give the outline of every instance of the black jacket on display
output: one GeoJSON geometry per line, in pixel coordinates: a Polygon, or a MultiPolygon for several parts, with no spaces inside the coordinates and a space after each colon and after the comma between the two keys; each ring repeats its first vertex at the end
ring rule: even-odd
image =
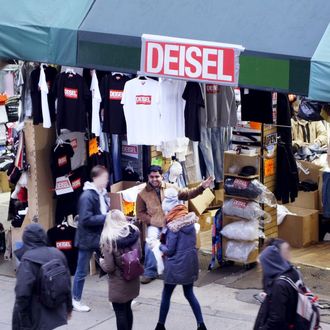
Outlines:
{"type": "Polygon", "coordinates": [[[66,259],[62,252],[53,247],[47,247],[47,237],[45,232],[39,224],[31,224],[26,227],[23,236],[23,248],[14,252],[21,262],[17,270],[15,291],[16,297],[13,313],[12,326],[12,330],[50,330],[61,326],[67,324],[67,316],[72,310],[72,295],[68,295],[66,303],[61,304],[57,308],[51,309],[46,307],[40,302],[37,290],[37,286],[39,277],[40,263],[45,263],[54,259],[59,259],[63,261],[64,265],[68,265],[66,259]]]}
{"type": "MultiPolygon", "coordinates": [[[[79,218],[78,222],[78,226],[75,243],[79,249],[88,250],[95,250],[99,249],[100,238],[103,227],[105,221],[106,215],[102,214],[100,207],[100,199],[99,195],[97,191],[93,189],[85,189],[84,187],[84,191],[80,197],[78,205],[79,218]]],[[[85,183],[91,185],[89,182],[85,183]]]]}

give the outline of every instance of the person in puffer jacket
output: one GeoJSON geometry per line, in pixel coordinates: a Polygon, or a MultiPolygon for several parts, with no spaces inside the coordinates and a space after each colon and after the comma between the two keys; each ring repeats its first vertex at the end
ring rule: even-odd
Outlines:
{"type": "Polygon", "coordinates": [[[171,297],[176,285],[182,285],[185,297],[188,301],[196,318],[198,330],[206,330],[200,305],[193,291],[193,284],[198,278],[199,266],[196,245],[196,235],[195,224],[198,220],[197,216],[192,212],[188,213],[187,207],[179,202],[178,197],[178,192],[172,188],[167,188],[164,193],[164,199],[162,205],[167,225],[165,231],[166,243],[160,245],[160,249],[163,253],[165,257],[164,286],[158,323],[155,330],[165,330],[165,324],[170,305],[171,297]]]}

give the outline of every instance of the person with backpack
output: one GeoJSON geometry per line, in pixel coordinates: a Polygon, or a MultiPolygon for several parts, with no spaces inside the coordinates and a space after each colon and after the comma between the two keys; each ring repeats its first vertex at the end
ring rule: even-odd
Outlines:
{"type": "Polygon", "coordinates": [[[318,311],[313,296],[304,285],[299,272],[293,266],[290,262],[290,247],[288,243],[280,239],[272,239],[266,243],[266,247],[260,255],[259,259],[262,267],[263,272],[264,300],[261,306],[254,326],[254,330],[288,330],[296,329],[303,330],[318,329],[320,320],[318,311]],[[299,315],[298,302],[299,301],[300,306],[305,306],[304,311],[309,310],[311,315],[299,315]]]}
{"type": "Polygon", "coordinates": [[[140,233],[138,228],[134,225],[128,222],[124,214],[119,210],[113,210],[108,213],[104,227],[101,236],[100,245],[104,258],[100,258],[99,262],[103,270],[108,274],[109,296],[109,300],[112,304],[115,312],[117,325],[117,330],[131,330],[133,326],[133,313],[131,308],[132,300],[138,296],[140,291],[140,275],[143,274],[143,267],[140,262],[141,254],[140,233]]]}
{"type": "Polygon", "coordinates": [[[99,252],[100,237],[108,210],[109,208],[106,188],[109,181],[109,175],[107,170],[104,166],[97,165],[91,169],[91,176],[92,182],[86,182],[84,186],[84,190],[79,200],[78,206],[79,216],[75,242],[75,245],[79,248],[76,272],[74,277],[73,286],[73,305],[74,311],[81,312],[90,312],[90,307],[81,303],[82,294],[86,277],[88,273],[89,264],[91,257],[94,252],[99,252]]]}
{"type": "Polygon", "coordinates": [[[16,276],[15,299],[12,322],[12,330],[32,330],[37,329],[50,330],[67,324],[67,321],[71,318],[72,308],[71,281],[70,274],[66,259],[63,253],[55,248],[47,246],[47,235],[43,228],[38,224],[29,224],[25,229],[23,233],[23,247],[14,253],[20,261],[16,276]]]}
{"type": "Polygon", "coordinates": [[[169,310],[171,297],[177,285],[182,285],[185,298],[187,299],[193,311],[197,324],[197,330],[206,330],[200,305],[193,291],[193,283],[198,279],[199,267],[196,245],[196,235],[195,224],[198,220],[196,214],[192,212],[188,213],[187,207],[179,202],[177,189],[169,188],[164,191],[164,199],[162,205],[167,225],[163,232],[163,236],[161,240],[164,244],[160,244],[160,249],[163,253],[165,258],[164,285],[158,322],[155,330],[165,330],[165,323],[169,310]]]}

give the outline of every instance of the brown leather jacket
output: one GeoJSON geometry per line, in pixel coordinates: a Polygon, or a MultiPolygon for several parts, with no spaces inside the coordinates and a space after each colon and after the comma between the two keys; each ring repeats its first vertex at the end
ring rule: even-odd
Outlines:
{"type": "Polygon", "coordinates": [[[163,212],[161,203],[164,198],[164,190],[171,187],[178,190],[178,196],[179,200],[188,200],[194,198],[203,193],[204,189],[201,185],[196,188],[190,189],[183,189],[181,190],[174,185],[163,181],[160,189],[161,201],[160,201],[156,192],[154,188],[148,183],[144,189],[139,193],[137,198],[136,205],[137,216],[139,220],[146,224],[161,228],[165,225],[165,217],[163,212]]]}

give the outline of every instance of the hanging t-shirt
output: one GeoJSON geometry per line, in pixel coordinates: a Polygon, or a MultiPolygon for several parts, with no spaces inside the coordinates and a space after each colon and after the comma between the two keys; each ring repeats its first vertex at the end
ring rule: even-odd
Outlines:
{"type": "Polygon", "coordinates": [[[124,105],[124,110],[127,126],[127,137],[129,145],[135,144],[138,145],[157,145],[161,143],[159,93],[159,82],[148,78],[144,80],[136,78],[128,81],[125,85],[121,103],[124,105]]]}
{"type": "Polygon", "coordinates": [[[236,126],[237,122],[237,112],[234,89],[232,87],[222,86],[214,84],[203,84],[203,90],[205,101],[205,109],[201,113],[201,126],[204,127],[211,128],[228,127],[228,126],[232,127],[236,126]]]}
{"type": "Polygon", "coordinates": [[[159,83],[160,93],[159,91],[160,99],[160,106],[161,120],[160,118],[162,133],[162,141],[172,141],[178,138],[185,137],[185,126],[184,117],[185,101],[182,97],[187,82],[180,80],[164,79],[160,79],[159,83]]]}
{"type": "MultiPolygon", "coordinates": [[[[43,123],[42,107],[41,94],[39,85],[40,71],[40,66],[31,72],[30,81],[31,92],[32,106],[32,110],[33,124],[36,125],[43,123]]],[[[56,68],[49,66],[44,66],[44,70],[46,79],[46,82],[48,86],[48,93],[47,95],[49,110],[51,121],[55,121],[55,96],[53,88],[54,88],[54,84],[57,74],[56,68]]]]}
{"type": "Polygon", "coordinates": [[[69,140],[73,149],[74,153],[73,157],[71,159],[71,169],[74,170],[84,165],[85,165],[87,156],[86,147],[85,137],[84,133],[78,132],[69,132],[67,133],[63,133],[58,137],[62,140],[65,141],[69,140]]]}
{"type": "Polygon", "coordinates": [[[251,121],[268,124],[273,124],[273,118],[272,93],[265,91],[260,91],[248,89],[243,89],[242,87],[241,92],[241,117],[242,121],[251,121]]]}
{"type": "Polygon", "coordinates": [[[68,73],[63,72],[57,76],[54,88],[54,92],[57,98],[57,129],[60,130],[65,128],[74,131],[85,132],[87,119],[86,116],[86,108],[87,104],[91,104],[91,94],[89,89],[82,76],[78,74],[68,73]]]}
{"type": "Polygon", "coordinates": [[[66,175],[70,173],[72,169],[71,166],[71,157],[73,157],[74,153],[73,149],[70,143],[65,143],[60,145],[59,145],[53,153],[52,155],[53,159],[53,170],[54,178],[55,178],[66,175]]]}
{"type": "Polygon", "coordinates": [[[103,132],[114,134],[126,134],[126,122],[124,114],[123,106],[121,103],[123,90],[126,83],[130,78],[124,75],[118,74],[113,75],[108,73],[103,79],[101,83],[101,92],[103,105],[104,109],[104,113],[103,132]]]}
{"type": "Polygon", "coordinates": [[[200,141],[200,108],[205,106],[200,86],[197,82],[188,82],[182,96],[186,102],[184,115],[185,117],[185,136],[189,138],[190,140],[195,141],[200,141]]]}
{"type": "Polygon", "coordinates": [[[65,225],[61,225],[58,227],[54,227],[48,230],[47,233],[49,244],[54,247],[63,252],[67,260],[71,275],[75,274],[77,264],[78,250],[75,246],[75,241],[76,229],[70,226],[65,225]]]}

